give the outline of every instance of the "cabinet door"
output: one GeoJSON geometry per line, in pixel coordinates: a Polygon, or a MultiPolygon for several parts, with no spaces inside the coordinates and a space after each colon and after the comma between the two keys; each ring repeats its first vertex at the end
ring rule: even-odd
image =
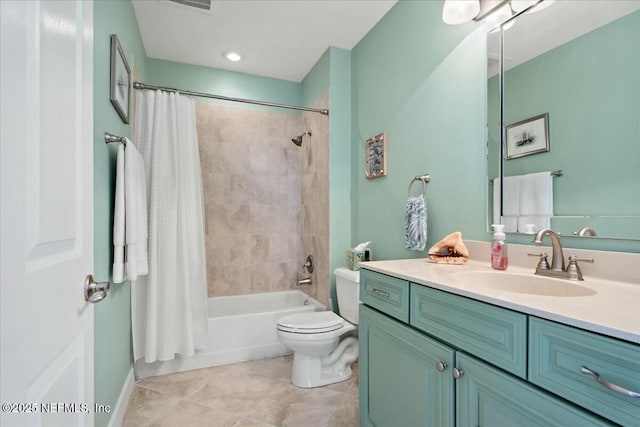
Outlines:
{"type": "Polygon", "coordinates": [[[424,336],[404,325],[363,305],[360,309],[360,324],[359,328],[360,356],[359,378],[360,382],[360,425],[368,427],[399,427],[430,426],[439,427],[454,426],[454,391],[451,370],[454,360],[454,350],[424,336]],[[437,369],[438,361],[447,365],[442,372],[437,369]]]}
{"type": "Polygon", "coordinates": [[[463,373],[461,378],[457,380],[456,411],[457,423],[459,427],[467,426],[480,427],[524,427],[536,426],[540,427],[593,426],[607,426],[612,425],[564,401],[542,392],[525,382],[500,371],[463,353],[457,352],[456,368],[461,369],[463,373]]]}

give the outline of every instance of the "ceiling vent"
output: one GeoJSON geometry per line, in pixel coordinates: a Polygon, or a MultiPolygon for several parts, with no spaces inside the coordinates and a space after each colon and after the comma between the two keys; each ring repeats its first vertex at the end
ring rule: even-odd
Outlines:
{"type": "Polygon", "coordinates": [[[213,0],[160,0],[160,3],[164,4],[178,7],[189,10],[194,11],[211,14],[213,13],[212,6],[213,0]]]}

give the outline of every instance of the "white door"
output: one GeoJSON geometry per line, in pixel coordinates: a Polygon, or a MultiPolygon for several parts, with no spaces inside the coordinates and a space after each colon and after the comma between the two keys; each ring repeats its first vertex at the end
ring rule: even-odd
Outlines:
{"type": "Polygon", "coordinates": [[[1,426],[93,426],[93,307],[83,298],[83,283],[93,266],[93,119],[93,7],[90,1],[1,1],[1,60],[0,64],[1,130],[0,172],[1,208],[1,278],[0,291],[1,339],[0,354],[2,411],[0,421],[1,426]]]}

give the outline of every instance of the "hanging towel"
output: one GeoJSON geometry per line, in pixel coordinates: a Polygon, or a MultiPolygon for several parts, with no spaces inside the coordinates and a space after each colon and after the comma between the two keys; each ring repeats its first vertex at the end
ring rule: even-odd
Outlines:
{"type": "Polygon", "coordinates": [[[135,280],[140,275],[148,275],[147,246],[147,239],[148,231],[147,222],[146,189],[144,165],[144,160],[134,144],[127,137],[127,147],[125,151],[125,218],[127,253],[127,260],[125,266],[126,280],[135,280]]]}
{"type": "Polygon", "coordinates": [[[427,221],[426,204],[423,194],[416,197],[409,197],[406,204],[405,221],[405,248],[412,250],[424,250],[427,239],[427,229],[426,225],[427,221]]]}
{"type": "Polygon", "coordinates": [[[113,283],[121,283],[124,279],[124,262],[125,234],[125,186],[124,188],[125,153],[124,144],[118,143],[116,163],[116,181],[115,194],[114,213],[113,236],[114,253],[113,274],[113,283]]]}
{"type": "Polygon", "coordinates": [[[534,224],[534,229],[537,230],[550,227],[550,221],[553,214],[553,177],[550,171],[528,174],[520,176],[520,181],[519,190],[520,194],[519,201],[518,231],[525,231],[527,224],[534,224]]]}
{"type": "Polygon", "coordinates": [[[520,176],[504,177],[504,183],[502,187],[504,194],[503,201],[503,217],[500,216],[500,178],[495,178],[493,186],[493,200],[494,224],[505,224],[505,232],[516,232],[518,224],[519,208],[520,203],[519,198],[520,176]]]}
{"type": "Polygon", "coordinates": [[[114,248],[113,283],[120,283],[124,280],[135,280],[140,275],[148,274],[147,249],[147,217],[144,163],[143,159],[133,143],[128,138],[126,149],[123,144],[119,144],[116,163],[116,183],[113,236],[114,248]]]}

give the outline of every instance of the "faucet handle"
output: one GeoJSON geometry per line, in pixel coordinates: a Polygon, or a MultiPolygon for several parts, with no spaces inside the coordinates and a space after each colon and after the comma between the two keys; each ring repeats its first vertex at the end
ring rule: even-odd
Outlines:
{"type": "Polygon", "coordinates": [[[577,261],[587,262],[594,263],[594,258],[584,258],[578,257],[574,255],[570,255],[568,259],[569,259],[569,264],[567,267],[566,271],[569,275],[569,280],[584,280],[580,269],[577,263],[577,261]]]}
{"type": "Polygon", "coordinates": [[[539,257],[539,260],[538,264],[536,268],[536,272],[540,271],[541,270],[547,270],[550,268],[548,262],[548,254],[546,253],[527,253],[528,256],[535,256],[539,257]]]}
{"type": "Polygon", "coordinates": [[[578,261],[585,262],[594,263],[594,259],[592,258],[586,258],[578,257],[574,255],[570,255],[568,258],[570,263],[575,263],[578,261]]]}

